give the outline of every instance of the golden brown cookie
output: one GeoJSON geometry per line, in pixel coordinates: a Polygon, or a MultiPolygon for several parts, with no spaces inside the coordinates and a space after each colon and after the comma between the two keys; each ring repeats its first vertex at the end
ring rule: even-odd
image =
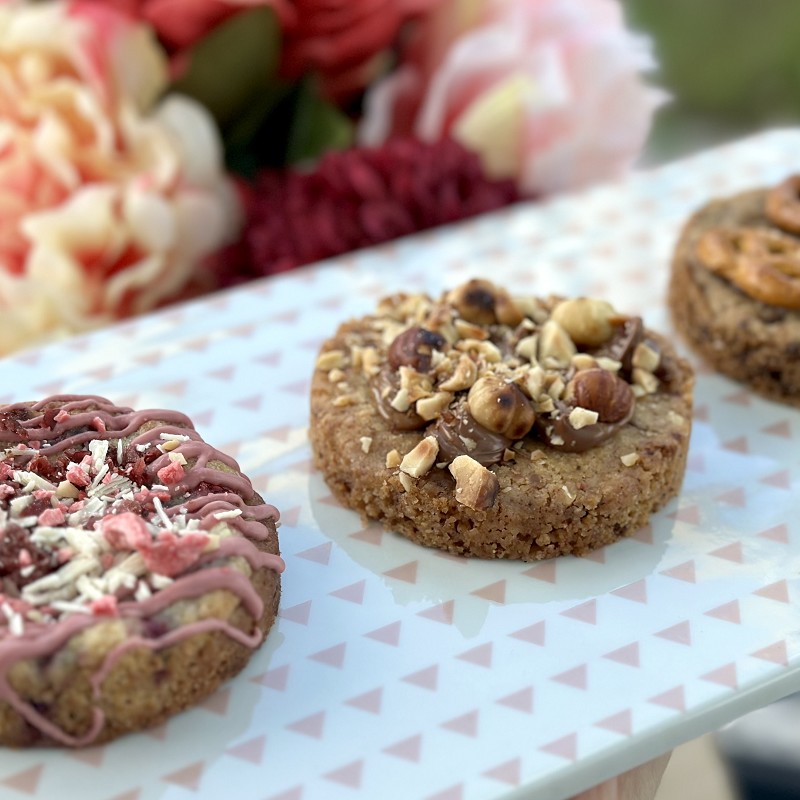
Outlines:
{"type": "Polygon", "coordinates": [[[50,744],[78,746],[107,741],[121,734],[154,725],[208,695],[243,667],[268,630],[276,616],[283,563],[278,553],[277,510],[261,500],[233,460],[204,443],[186,416],[167,410],[133,411],[96,396],[54,396],[38,402],[0,406],[0,682],[0,744],[19,746],[50,744]]]}
{"type": "Polygon", "coordinates": [[[375,315],[347,322],[322,347],[312,381],[310,436],[316,462],[336,496],[350,507],[421,544],[471,556],[535,560],[571,553],[582,554],[637,531],[653,512],[677,492],[683,476],[691,424],[692,371],[665,339],[643,328],[640,318],[621,316],[603,300],[514,298],[489,282],[476,279],[435,300],[423,295],[396,295],[382,300],[375,315]]]}
{"type": "Polygon", "coordinates": [[[791,178],[772,189],[755,190],[711,202],[695,213],[685,226],[676,247],[669,290],[669,304],[676,326],[694,348],[718,371],[749,386],[769,398],[800,407],[800,236],[800,203],[797,178],[791,178]]]}

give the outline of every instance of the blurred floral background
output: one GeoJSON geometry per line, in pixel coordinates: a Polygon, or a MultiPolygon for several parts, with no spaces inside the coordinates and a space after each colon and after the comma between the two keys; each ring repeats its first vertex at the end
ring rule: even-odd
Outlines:
{"type": "Polygon", "coordinates": [[[659,162],[766,125],[793,121],[800,112],[800,14],[792,0],[774,0],[757,8],[746,0],[460,0],[0,0],[0,353],[100,326],[173,302],[518,202],[531,201],[618,177],[635,164],[659,162]]]}

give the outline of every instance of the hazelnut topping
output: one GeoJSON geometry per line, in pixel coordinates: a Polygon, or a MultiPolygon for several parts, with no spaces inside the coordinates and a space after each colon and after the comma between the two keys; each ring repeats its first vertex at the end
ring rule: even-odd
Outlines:
{"type": "Polygon", "coordinates": [[[410,367],[416,371],[423,373],[428,371],[431,367],[433,350],[442,348],[445,344],[445,339],[439,334],[421,327],[414,326],[399,334],[390,345],[387,358],[390,366],[394,369],[404,366],[410,367]]]}
{"type": "Polygon", "coordinates": [[[629,385],[614,373],[598,368],[579,371],[568,385],[568,394],[573,400],[575,406],[597,412],[599,421],[607,423],[615,423],[629,416],[634,402],[634,395],[629,385]]]}
{"type": "Polygon", "coordinates": [[[522,438],[529,432],[535,420],[535,414],[529,401],[516,385],[508,382],[497,376],[489,374],[477,380],[468,393],[468,404],[469,412],[476,421],[491,431],[504,435],[513,440],[522,438]]]}

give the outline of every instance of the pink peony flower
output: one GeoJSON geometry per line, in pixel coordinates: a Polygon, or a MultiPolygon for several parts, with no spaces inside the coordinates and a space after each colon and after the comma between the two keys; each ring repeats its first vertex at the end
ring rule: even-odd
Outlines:
{"type": "Polygon", "coordinates": [[[202,107],[177,95],[153,106],[167,82],[165,58],[145,28],[100,5],[75,2],[35,4],[15,3],[0,5],[0,354],[44,339],[86,330],[150,309],[181,294],[192,281],[199,261],[237,235],[239,206],[221,168],[221,148],[214,125],[202,107]]]}
{"type": "Polygon", "coordinates": [[[471,0],[451,0],[425,22],[398,69],[369,91],[360,134],[361,143],[375,145],[397,135],[414,135],[430,142],[448,134],[479,154],[487,173],[494,178],[515,178],[524,194],[539,194],[580,187],[599,180],[619,176],[634,162],[646,140],[653,112],[663,100],[663,94],[644,85],[639,73],[654,66],[647,40],[626,30],[617,0],[491,0],[479,7],[471,0]]]}

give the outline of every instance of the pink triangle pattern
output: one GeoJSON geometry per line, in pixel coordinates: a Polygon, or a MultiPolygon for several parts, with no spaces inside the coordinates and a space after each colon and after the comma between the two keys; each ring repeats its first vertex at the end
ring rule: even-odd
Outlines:
{"type": "Polygon", "coordinates": [[[440,727],[473,738],[477,737],[479,713],[476,709],[467,713],[442,723],[440,727]]]}
{"type": "Polygon", "coordinates": [[[638,641],[633,643],[604,654],[604,658],[626,665],[633,667],[640,667],[640,654],[638,641]]]}
{"type": "Polygon", "coordinates": [[[434,665],[404,676],[402,679],[403,681],[435,692],[438,687],[438,666],[434,665]]]}
{"type": "Polygon", "coordinates": [[[307,736],[311,738],[322,739],[325,719],[325,712],[317,712],[317,713],[288,724],[284,727],[288,729],[307,736]]]}
{"type": "Polygon", "coordinates": [[[312,562],[327,566],[329,562],[332,546],[332,542],[328,542],[311,548],[295,554],[295,556],[312,562]]]}
{"type": "Polygon", "coordinates": [[[735,663],[730,663],[699,676],[704,680],[733,689],[738,688],[738,677],[735,663]]]}
{"type": "Polygon", "coordinates": [[[769,661],[784,666],[788,666],[788,651],[786,641],[781,640],[768,646],[752,652],[751,656],[759,659],[769,661]]]}
{"type": "Polygon", "coordinates": [[[587,665],[584,664],[551,677],[550,679],[556,682],[582,690],[586,690],[588,685],[588,674],[587,665]]]}
{"type": "Polygon", "coordinates": [[[749,444],[746,436],[741,436],[722,444],[723,449],[744,454],[749,454],[749,444]]]}
{"type": "Polygon", "coordinates": [[[250,681],[279,691],[285,691],[287,685],[289,670],[289,665],[283,665],[283,666],[270,670],[258,676],[251,678],[250,681]]]}
{"type": "Polygon", "coordinates": [[[790,423],[788,420],[783,420],[765,427],[761,428],[762,432],[783,438],[792,438],[790,423]]]}
{"type": "Polygon", "coordinates": [[[738,600],[734,600],[730,602],[723,604],[703,613],[706,615],[718,619],[736,624],[741,624],[741,617],[740,608],[738,600]]]}
{"type": "Polygon", "coordinates": [[[367,637],[372,639],[395,647],[399,645],[401,626],[401,622],[397,621],[388,625],[364,634],[367,637]]]}
{"type": "Polygon", "coordinates": [[[709,553],[710,555],[737,563],[743,563],[743,556],[742,543],[738,541],[719,548],[709,553]]]}
{"type": "Polygon", "coordinates": [[[509,634],[511,637],[533,644],[544,646],[545,642],[546,626],[545,620],[538,622],[509,634]]]}
{"type": "Polygon", "coordinates": [[[596,600],[590,600],[572,607],[559,613],[562,615],[588,624],[597,625],[597,619],[596,600]]]}
{"type": "Polygon", "coordinates": [[[687,561],[674,567],[664,570],[659,573],[666,576],[690,583],[696,583],[696,573],[694,561],[687,561]]]}
{"type": "Polygon", "coordinates": [[[124,792],[120,794],[116,795],[109,800],[139,800],[142,790],[138,788],[132,790],[124,792]]]}
{"type": "Polygon", "coordinates": [[[784,603],[790,603],[788,584],[785,579],[771,584],[754,591],[752,594],[784,603]]]}
{"type": "Polygon", "coordinates": [[[300,624],[304,626],[308,626],[312,601],[308,600],[300,604],[286,608],[279,609],[279,617],[300,624]]]}
{"type": "Polygon", "coordinates": [[[489,642],[470,649],[455,656],[459,659],[480,666],[487,668],[491,667],[492,663],[493,645],[489,642]]]}
{"type": "Polygon", "coordinates": [[[302,800],[304,793],[304,789],[302,785],[300,785],[275,795],[271,795],[267,800],[302,800]]]}
{"type": "Polygon", "coordinates": [[[228,710],[231,693],[231,689],[227,687],[220,689],[200,703],[199,706],[211,712],[220,716],[225,716],[228,710]]]}
{"type": "Polygon", "coordinates": [[[577,735],[573,733],[553,741],[539,748],[539,750],[574,762],[577,757],[577,735]]]}
{"type": "Polygon", "coordinates": [[[533,687],[530,686],[512,693],[496,700],[497,704],[528,714],[533,713],[534,703],[534,696],[533,687]]]}
{"type": "Polygon", "coordinates": [[[476,590],[472,590],[471,594],[501,605],[505,603],[506,589],[506,580],[501,580],[476,590]]]}
{"type": "Polygon", "coordinates": [[[44,764],[39,764],[19,772],[15,773],[8,777],[1,780],[0,784],[16,790],[25,794],[35,795],[44,769],[44,764]]]}
{"type": "Polygon", "coordinates": [[[629,708],[623,711],[600,720],[593,725],[597,727],[626,736],[630,736],[632,732],[632,713],[629,708]]]}
{"type": "Polygon", "coordinates": [[[521,781],[521,761],[518,757],[514,759],[504,762],[482,773],[485,776],[506,784],[513,786],[519,786],[521,781]]]}
{"type": "Polygon", "coordinates": [[[662,630],[654,634],[654,635],[664,639],[685,645],[691,646],[692,642],[691,626],[688,620],[687,620],[662,630]]]}
{"type": "Polygon", "coordinates": [[[416,584],[417,580],[418,561],[413,561],[399,566],[383,572],[383,575],[411,584],[416,584]]]}
{"type": "Polygon", "coordinates": [[[308,656],[309,659],[337,668],[341,669],[343,665],[346,651],[346,643],[341,643],[332,647],[323,650],[308,656]]]}
{"type": "Polygon", "coordinates": [[[382,706],[383,688],[377,688],[344,701],[346,705],[374,714],[379,714],[382,706]]]}
{"type": "Polygon", "coordinates": [[[418,734],[383,748],[382,751],[390,755],[415,763],[419,763],[421,755],[422,736],[418,734]]]}
{"type": "Polygon", "coordinates": [[[162,781],[178,785],[196,792],[200,785],[205,765],[204,761],[200,761],[191,764],[181,769],[162,776],[162,781]]]}
{"type": "Polygon", "coordinates": [[[522,572],[525,576],[549,583],[556,583],[557,578],[556,563],[553,561],[548,561],[543,564],[536,565],[522,572]]]}
{"type": "Polygon", "coordinates": [[[611,594],[626,599],[643,604],[647,604],[647,585],[645,579],[641,579],[612,591],[611,594]]]}
{"type": "Polygon", "coordinates": [[[760,483],[778,488],[789,490],[791,489],[791,479],[789,470],[781,470],[759,479],[760,483]]]}
{"type": "Polygon", "coordinates": [[[685,693],[685,688],[682,686],[678,686],[656,695],[648,699],[648,702],[663,707],[683,712],[686,710],[685,693]]]}
{"type": "Polygon", "coordinates": [[[96,746],[69,751],[69,756],[76,760],[94,767],[99,767],[103,764],[105,752],[105,747],[101,746],[96,746]]]}
{"type": "Polygon", "coordinates": [[[744,508],[747,504],[746,494],[743,487],[737,487],[737,488],[727,491],[715,497],[714,500],[739,508],[744,508]]]}
{"type": "Polygon", "coordinates": [[[330,781],[334,782],[353,789],[357,789],[361,788],[363,767],[364,763],[363,760],[358,760],[326,773],[322,776],[330,781]]]}
{"type": "Polygon", "coordinates": [[[757,534],[760,538],[764,538],[784,544],[789,544],[789,537],[788,526],[785,524],[780,524],[764,530],[757,534]]]}
{"type": "Polygon", "coordinates": [[[674,512],[667,514],[669,518],[692,525],[697,525],[700,521],[700,511],[698,505],[692,505],[681,508],[674,512]]]}
{"type": "Polygon", "coordinates": [[[417,615],[430,620],[450,625],[453,623],[454,609],[454,601],[450,600],[443,603],[433,606],[418,613],[417,615]]]}
{"type": "Polygon", "coordinates": [[[359,605],[363,604],[366,584],[365,579],[333,591],[329,592],[330,595],[359,605]]]}
{"type": "Polygon", "coordinates": [[[225,752],[235,758],[254,764],[260,764],[262,761],[266,743],[266,736],[261,735],[229,748],[225,752]]]}
{"type": "Polygon", "coordinates": [[[382,543],[384,530],[376,526],[372,525],[351,534],[347,537],[353,539],[373,545],[381,545],[382,543]]]}

